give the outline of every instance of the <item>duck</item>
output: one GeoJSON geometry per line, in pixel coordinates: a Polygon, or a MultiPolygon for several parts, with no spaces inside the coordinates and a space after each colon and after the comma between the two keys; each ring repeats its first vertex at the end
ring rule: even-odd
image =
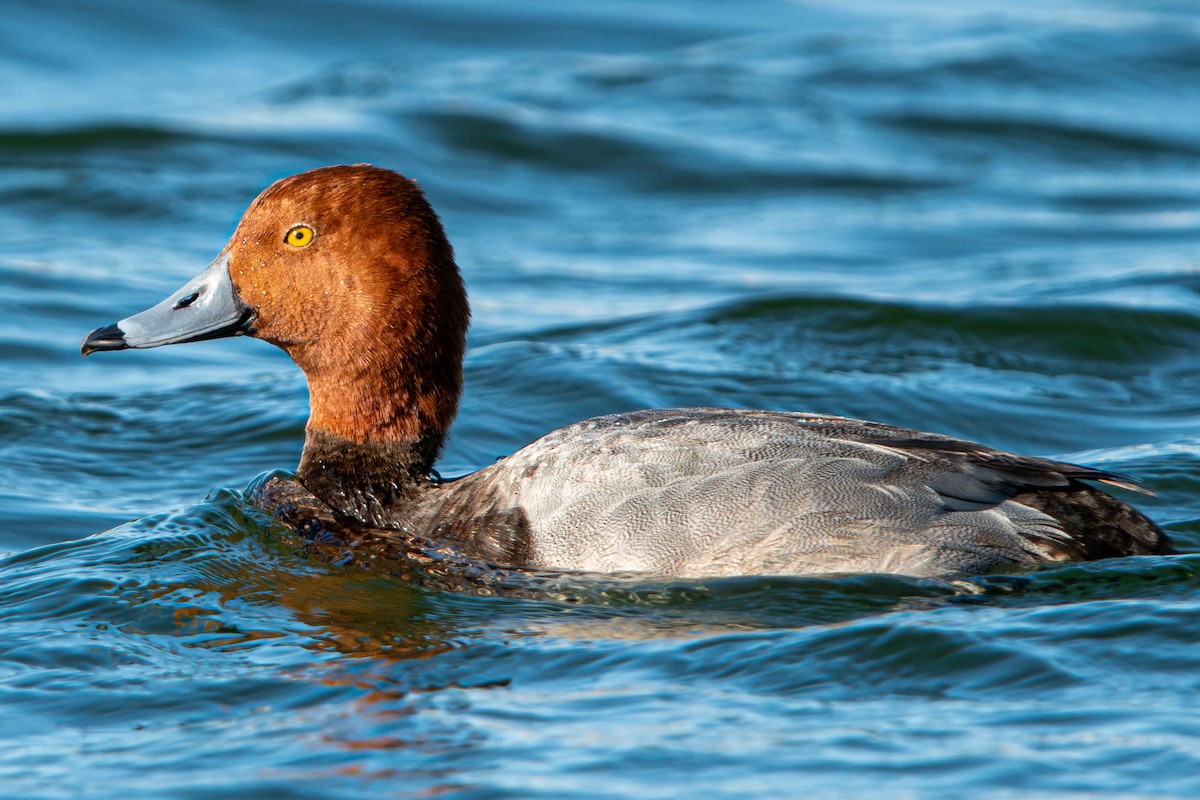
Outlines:
{"type": "Polygon", "coordinates": [[[252,336],[280,347],[305,374],[311,409],[295,479],[322,512],[374,531],[376,537],[416,536],[512,569],[689,577],[882,573],[934,579],[1018,570],[1054,563],[1175,552],[1167,536],[1148,516],[1098,486],[1140,490],[1126,477],[1106,470],[1002,451],[950,436],[819,413],[703,407],[628,411],[587,419],[550,432],[503,459],[462,477],[441,480],[434,468],[458,409],[470,312],[464,282],[440,219],[416,182],[388,168],[358,164],[322,167],[277,180],[251,202],[224,248],[207,268],[157,305],[86,334],[81,353],[141,349],[234,336],[252,336]]]}

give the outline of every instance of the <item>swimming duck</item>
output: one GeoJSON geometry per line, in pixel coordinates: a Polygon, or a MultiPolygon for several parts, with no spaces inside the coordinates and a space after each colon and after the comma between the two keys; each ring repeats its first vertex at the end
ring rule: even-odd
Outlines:
{"type": "Polygon", "coordinates": [[[321,505],[372,528],[445,542],[492,563],[545,570],[648,573],[685,577],[882,571],[919,577],[965,575],[1070,560],[1173,552],[1164,533],[1146,515],[1086,482],[1133,488],[1125,478],[1103,470],[1003,452],[947,436],[822,414],[707,408],[634,411],[589,419],[556,430],[478,472],[453,480],[434,479],[433,466],[458,408],[469,311],[465,288],[441,223],[416,183],[390,170],[362,164],[320,168],[279,180],[252,201],[225,248],[206,270],[156,306],[86,335],[81,352],[143,348],[240,335],[254,336],[282,348],[306,374],[311,407],[297,478],[321,505]]]}

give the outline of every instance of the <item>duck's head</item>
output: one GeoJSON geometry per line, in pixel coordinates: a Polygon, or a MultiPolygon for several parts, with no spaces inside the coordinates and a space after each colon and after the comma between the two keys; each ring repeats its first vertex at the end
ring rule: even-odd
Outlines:
{"type": "Polygon", "coordinates": [[[416,183],[392,171],[362,164],[321,168],[282,179],[265,190],[246,210],[227,246],[207,269],[156,306],[86,335],[81,353],[151,347],[240,335],[257,337],[284,349],[306,374],[311,394],[310,443],[315,434],[358,443],[425,442],[420,460],[431,461],[456,411],[461,385],[461,367],[469,312],[464,287],[440,222],[416,183]]]}

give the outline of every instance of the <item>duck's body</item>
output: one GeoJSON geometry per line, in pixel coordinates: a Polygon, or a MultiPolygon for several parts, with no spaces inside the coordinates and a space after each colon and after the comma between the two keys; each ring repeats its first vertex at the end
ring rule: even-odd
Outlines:
{"type": "Polygon", "coordinates": [[[958,439],[863,421],[811,414],[715,409],[650,410],[589,419],[555,431],[483,470],[452,481],[430,480],[430,472],[457,406],[467,315],[465,292],[440,224],[414,183],[390,171],[361,165],[320,169],[278,182],[251,205],[225,251],[204,274],[153,309],[88,335],[83,351],[143,347],[248,332],[287,350],[308,376],[312,409],[298,478],[331,511],[374,527],[445,542],[492,563],[554,570],[633,571],[679,576],[883,572],[922,576],[971,574],[1041,563],[1172,551],[1162,531],[1138,511],[1081,480],[1129,485],[1117,475],[1068,464],[1007,454],[958,439]]]}
{"type": "Polygon", "coordinates": [[[798,413],[699,408],[638,411],[585,420],[555,431],[485,469],[452,481],[394,479],[391,490],[347,494],[341,481],[328,487],[312,473],[305,482],[343,513],[368,524],[446,542],[489,562],[535,568],[696,576],[878,572],[923,576],[973,574],[1050,562],[1167,552],[1160,530],[1138,511],[1080,480],[1122,482],[1113,474],[1058,462],[1010,455],[957,439],[840,417],[798,413]]]}

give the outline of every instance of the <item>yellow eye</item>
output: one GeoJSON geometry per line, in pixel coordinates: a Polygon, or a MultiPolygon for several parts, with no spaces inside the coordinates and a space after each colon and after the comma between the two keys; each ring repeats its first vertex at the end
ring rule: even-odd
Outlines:
{"type": "Polygon", "coordinates": [[[307,225],[296,225],[289,230],[285,235],[284,239],[285,243],[294,247],[301,248],[311,244],[315,237],[315,231],[307,225]]]}

